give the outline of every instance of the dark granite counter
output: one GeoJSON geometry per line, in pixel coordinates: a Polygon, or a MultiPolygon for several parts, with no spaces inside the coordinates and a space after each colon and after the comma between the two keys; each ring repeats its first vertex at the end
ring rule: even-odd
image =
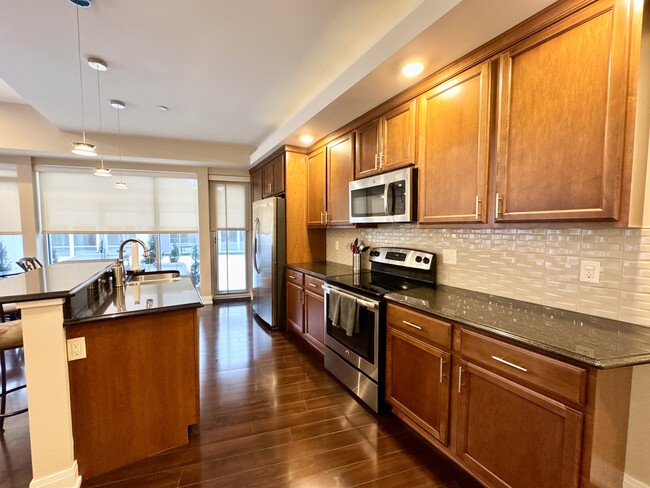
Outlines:
{"type": "Polygon", "coordinates": [[[59,263],[9,277],[0,280],[0,303],[9,303],[70,297],[96,279],[114,264],[114,260],[106,261],[59,263]]]}
{"type": "Polygon", "coordinates": [[[182,277],[175,281],[165,282],[131,283],[122,288],[114,288],[109,284],[86,290],[86,300],[80,301],[80,305],[72,307],[71,316],[64,319],[64,326],[143,314],[203,307],[203,303],[190,277],[182,277]]]}
{"type": "Polygon", "coordinates": [[[341,275],[353,274],[353,269],[351,265],[345,265],[338,263],[326,261],[320,262],[313,262],[289,264],[286,266],[288,267],[304,273],[309,274],[318,278],[323,279],[327,277],[341,275]]]}
{"type": "Polygon", "coordinates": [[[650,362],[650,328],[627,323],[543,306],[451,287],[439,285],[435,288],[418,288],[386,295],[388,300],[412,307],[480,330],[485,331],[552,354],[602,369],[636,365],[650,362]]]}

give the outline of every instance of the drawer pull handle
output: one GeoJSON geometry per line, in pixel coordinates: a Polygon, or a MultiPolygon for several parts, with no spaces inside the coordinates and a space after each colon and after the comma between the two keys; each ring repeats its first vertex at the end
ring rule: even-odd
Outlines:
{"type": "Polygon", "coordinates": [[[407,321],[403,320],[403,323],[416,329],[421,330],[422,330],[422,327],[407,321]]]}
{"type": "Polygon", "coordinates": [[[291,279],[295,279],[295,276],[293,275],[289,275],[290,280],[291,279]]]}
{"type": "Polygon", "coordinates": [[[443,358],[439,358],[440,366],[439,379],[439,381],[442,385],[443,381],[443,365],[444,361],[443,358]]]}
{"type": "Polygon", "coordinates": [[[312,283],[308,283],[309,285],[310,286],[316,288],[317,286],[316,285],[312,283]]]}
{"type": "Polygon", "coordinates": [[[459,366],[458,381],[458,393],[461,393],[462,386],[463,386],[462,382],[462,378],[463,370],[462,366],[459,366]]]}
{"type": "Polygon", "coordinates": [[[527,369],[523,367],[508,361],[504,359],[497,356],[491,356],[493,360],[497,361],[511,367],[521,371],[524,372],[528,372],[528,370],[527,369]]]}

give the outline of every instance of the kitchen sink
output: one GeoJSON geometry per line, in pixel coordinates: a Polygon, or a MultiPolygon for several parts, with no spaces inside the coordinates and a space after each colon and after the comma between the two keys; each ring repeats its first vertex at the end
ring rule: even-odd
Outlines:
{"type": "Polygon", "coordinates": [[[171,271],[157,271],[140,273],[129,275],[127,283],[130,285],[138,283],[138,284],[155,283],[179,281],[181,272],[173,270],[171,271]]]}

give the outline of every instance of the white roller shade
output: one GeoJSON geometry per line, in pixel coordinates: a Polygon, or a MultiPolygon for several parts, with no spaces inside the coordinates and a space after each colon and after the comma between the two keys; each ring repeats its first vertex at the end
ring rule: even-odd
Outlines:
{"type": "Polygon", "coordinates": [[[41,218],[43,233],[147,233],[170,232],[198,232],[198,200],[195,180],[179,178],[160,178],[153,176],[123,176],[128,185],[128,190],[115,189],[115,178],[99,178],[88,172],[83,173],[46,171],[39,173],[41,218]]]}
{"type": "Polygon", "coordinates": [[[0,199],[2,211],[0,211],[0,234],[21,234],[22,230],[20,208],[19,193],[19,189],[17,177],[17,168],[15,164],[5,163],[0,163],[0,199]]]}
{"type": "Polygon", "coordinates": [[[211,197],[213,209],[211,226],[212,230],[227,229],[247,229],[247,210],[248,206],[247,193],[247,183],[223,182],[210,182],[211,197]]]}

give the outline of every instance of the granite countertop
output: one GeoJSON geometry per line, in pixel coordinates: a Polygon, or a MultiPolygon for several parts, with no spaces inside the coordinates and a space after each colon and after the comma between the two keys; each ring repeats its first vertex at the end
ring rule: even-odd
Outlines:
{"type": "Polygon", "coordinates": [[[64,326],[122,317],[151,313],[202,307],[203,303],[190,277],[181,277],[177,280],[169,282],[132,283],[120,288],[114,288],[110,283],[86,290],[86,300],[81,300],[78,306],[73,305],[70,316],[64,319],[64,326]]]}
{"type": "Polygon", "coordinates": [[[309,262],[303,263],[287,264],[288,267],[314,276],[322,279],[333,276],[353,274],[353,270],[352,266],[328,261],[323,261],[319,262],[309,262]]]}
{"type": "Polygon", "coordinates": [[[58,298],[67,298],[93,281],[113,265],[114,260],[104,261],[61,263],[50,265],[34,270],[5,278],[0,280],[0,303],[22,302],[58,298]]]}
{"type": "Polygon", "coordinates": [[[419,288],[387,294],[386,299],[512,340],[564,358],[602,369],[650,363],[650,328],[627,323],[480,293],[446,286],[439,285],[435,288],[429,287],[419,288]]]}

